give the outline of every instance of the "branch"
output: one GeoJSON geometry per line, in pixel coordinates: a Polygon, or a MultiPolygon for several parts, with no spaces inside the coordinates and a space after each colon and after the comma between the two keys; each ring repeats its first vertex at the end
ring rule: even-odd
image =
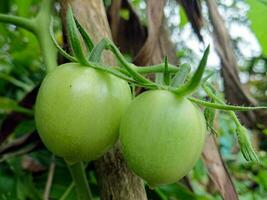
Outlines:
{"type": "Polygon", "coordinates": [[[35,26],[34,21],[23,17],[14,16],[5,14],[0,14],[0,22],[12,24],[25,29],[35,34],[36,33],[36,29],[35,26]]]}

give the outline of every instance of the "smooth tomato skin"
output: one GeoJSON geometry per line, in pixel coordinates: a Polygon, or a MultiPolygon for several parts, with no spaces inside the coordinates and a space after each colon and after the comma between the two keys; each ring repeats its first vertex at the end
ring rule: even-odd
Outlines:
{"type": "Polygon", "coordinates": [[[120,123],[121,117],[131,101],[131,92],[128,83],[112,75],[73,63],[69,63],[58,67],[53,71],[47,75],[41,85],[37,98],[35,108],[35,119],[37,129],[42,140],[49,150],[55,154],[62,157],[66,160],[72,163],[80,161],[88,161],[97,159],[102,155],[114,144],[118,137],[120,123]]]}
{"type": "Polygon", "coordinates": [[[138,175],[147,181],[151,187],[164,184],[174,183],[187,174],[191,170],[201,154],[206,134],[206,126],[204,118],[199,108],[183,97],[179,97],[168,91],[160,90],[156,90],[143,93],[133,100],[122,119],[120,130],[120,140],[124,156],[130,168],[138,175]]]}

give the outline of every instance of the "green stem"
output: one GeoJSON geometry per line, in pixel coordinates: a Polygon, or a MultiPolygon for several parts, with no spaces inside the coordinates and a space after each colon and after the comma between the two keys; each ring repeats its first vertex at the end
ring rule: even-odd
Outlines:
{"type": "MultiPolygon", "coordinates": [[[[247,161],[255,161],[259,162],[259,161],[258,157],[253,148],[248,135],[247,130],[240,122],[235,112],[231,111],[228,111],[229,114],[233,120],[236,126],[236,132],[237,136],[241,151],[244,157],[247,161]]],[[[212,92],[216,90],[211,86],[208,87],[206,84],[203,84],[203,88],[208,95],[209,96],[214,100],[223,105],[226,105],[223,100],[216,96],[214,92],[212,92]]]]}
{"type": "Polygon", "coordinates": [[[154,83],[148,79],[144,77],[133,69],[133,64],[127,62],[119,50],[112,42],[107,39],[104,39],[107,45],[106,44],[106,48],[111,50],[112,52],[116,57],[125,69],[132,75],[134,79],[148,85],[152,85],[150,86],[157,88],[159,87],[154,83]]]}
{"type": "Polygon", "coordinates": [[[13,111],[25,114],[29,116],[33,116],[34,114],[35,113],[31,110],[30,109],[19,106],[15,108],[14,107],[13,111]]]}
{"type": "MultiPolygon", "coordinates": [[[[228,110],[237,111],[246,111],[262,109],[267,109],[267,107],[265,106],[250,107],[246,106],[238,106],[228,105],[219,97],[214,94],[210,87],[209,88],[206,84],[202,84],[202,86],[205,91],[208,95],[209,96],[219,103],[223,106],[226,106],[230,108],[232,107],[234,109],[230,109],[228,110]]],[[[234,111],[233,114],[235,115],[234,111]]]]}
{"type": "Polygon", "coordinates": [[[75,184],[78,197],[81,200],[89,200],[93,199],[92,196],[89,186],[86,176],[83,164],[82,162],[77,162],[79,163],[71,164],[67,163],[72,176],[73,180],[75,184]]]}
{"type": "Polygon", "coordinates": [[[50,36],[50,31],[49,33],[50,28],[51,14],[52,0],[43,0],[41,6],[41,8],[39,12],[34,21],[35,25],[35,29],[36,35],[39,41],[41,49],[45,64],[47,68],[47,72],[49,72],[53,70],[57,65],[57,51],[55,47],[52,39],[50,36]]]}
{"type": "Polygon", "coordinates": [[[249,107],[237,106],[224,104],[218,103],[214,103],[205,101],[195,98],[191,97],[187,97],[189,100],[197,104],[208,107],[221,110],[232,111],[247,111],[261,109],[266,109],[266,107],[249,107]]]}
{"type": "Polygon", "coordinates": [[[4,14],[0,14],[0,22],[12,24],[25,29],[35,34],[35,27],[34,20],[32,20],[22,17],[15,16],[4,14]]]}
{"type": "Polygon", "coordinates": [[[8,74],[2,73],[0,71],[0,79],[4,79],[4,80],[8,81],[14,85],[21,88],[26,91],[30,91],[32,88],[32,87],[19,80],[16,79],[8,74]]]}
{"type": "Polygon", "coordinates": [[[67,188],[60,198],[58,199],[60,200],[64,200],[68,197],[70,193],[73,189],[75,186],[74,182],[71,182],[71,183],[67,188]]]}
{"type": "MultiPolygon", "coordinates": [[[[138,66],[132,65],[132,69],[141,74],[159,73],[163,73],[164,71],[164,63],[160,63],[162,64],[158,64],[150,66],[138,66]]],[[[168,64],[168,72],[170,73],[174,73],[178,71],[180,69],[174,65],[168,64]]],[[[117,66],[113,66],[112,68],[121,72],[125,74],[130,75],[128,71],[123,68],[117,66]]],[[[109,66],[102,65],[99,63],[96,64],[98,65],[102,67],[107,67],[109,66]]],[[[90,64],[95,64],[94,62],[89,61],[90,64]]]]}
{"type": "Polygon", "coordinates": [[[157,195],[158,195],[161,200],[168,200],[168,199],[164,194],[159,188],[155,188],[154,190],[157,195]]]}
{"type": "MultiPolygon", "coordinates": [[[[164,72],[165,68],[165,63],[163,63],[159,64],[150,66],[141,67],[143,66],[137,66],[133,65],[132,68],[137,72],[141,74],[157,73],[161,73],[164,72]]],[[[172,65],[168,63],[168,72],[170,73],[174,73],[178,71],[180,69],[176,66],[172,65]]]]}

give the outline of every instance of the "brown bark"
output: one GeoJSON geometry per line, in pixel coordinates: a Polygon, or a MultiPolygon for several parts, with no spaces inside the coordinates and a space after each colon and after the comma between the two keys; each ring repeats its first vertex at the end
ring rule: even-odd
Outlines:
{"type": "MultiPolygon", "coordinates": [[[[156,3],[152,0],[148,0],[147,3],[147,9],[148,29],[148,35],[146,40],[142,47],[136,56],[134,60],[135,64],[146,66],[144,65],[159,63],[157,62],[161,62],[161,60],[157,61],[159,60],[153,62],[153,57],[157,52],[158,49],[160,49],[158,45],[159,45],[159,38],[160,40],[159,34],[161,29],[163,16],[163,9],[166,2],[166,0],[160,0],[156,3]]],[[[159,59],[163,59],[162,55],[161,57],[160,55],[159,59]]]]}
{"type": "Polygon", "coordinates": [[[127,53],[134,57],[139,51],[142,47],[147,37],[147,32],[146,27],[142,26],[138,16],[131,6],[129,2],[126,0],[120,0],[116,1],[112,1],[112,4],[108,10],[108,16],[111,29],[112,33],[112,36],[113,40],[123,53],[127,53]],[[119,12],[120,9],[127,9],[129,12],[129,19],[124,19],[120,17],[119,12]]]}
{"type": "MultiPolygon", "coordinates": [[[[101,193],[101,199],[106,200],[143,200],[147,199],[145,191],[143,182],[140,178],[135,175],[128,169],[124,160],[122,156],[121,151],[118,145],[115,147],[98,160],[94,162],[98,178],[98,183],[100,187],[101,193]]],[[[74,14],[74,15],[78,20],[85,28],[92,38],[95,43],[100,41],[103,37],[111,38],[111,35],[106,15],[102,1],[96,0],[62,0],[61,3],[63,16],[65,16],[67,5],[69,3],[71,4],[74,14]]],[[[116,62],[110,54],[104,54],[102,60],[107,64],[112,65],[116,62]]]]}
{"type": "Polygon", "coordinates": [[[203,41],[202,34],[201,36],[200,29],[202,28],[203,24],[202,12],[201,7],[201,1],[199,0],[175,0],[182,6],[185,11],[187,17],[190,22],[192,27],[194,31],[197,35],[200,41],[203,41]]]}
{"type": "MultiPolygon", "coordinates": [[[[124,21],[121,17],[120,20],[116,19],[116,23],[113,22],[113,17],[112,13],[118,13],[118,11],[113,8],[119,9],[112,5],[110,11],[110,18],[112,30],[116,30],[112,34],[113,38],[117,38],[116,43],[124,53],[130,53],[134,58],[134,63],[142,66],[150,64],[154,64],[162,62],[165,55],[168,56],[169,61],[174,64],[178,64],[178,60],[175,53],[175,48],[169,39],[169,34],[167,30],[164,26],[163,8],[165,4],[166,0],[159,0],[155,5],[154,1],[148,0],[147,3],[147,12],[148,26],[146,27],[142,26],[137,15],[130,5],[127,0],[122,0],[121,4],[121,8],[127,8],[130,12],[130,17],[128,21],[124,21]]],[[[117,4],[117,1],[113,1],[114,4],[117,4]]]]}
{"type": "Polygon", "coordinates": [[[223,198],[223,199],[228,200],[234,200],[238,199],[238,197],[232,181],[227,169],[224,163],[218,150],[217,144],[213,135],[209,135],[206,139],[206,141],[203,153],[203,159],[207,168],[209,176],[219,191],[223,198]]]}

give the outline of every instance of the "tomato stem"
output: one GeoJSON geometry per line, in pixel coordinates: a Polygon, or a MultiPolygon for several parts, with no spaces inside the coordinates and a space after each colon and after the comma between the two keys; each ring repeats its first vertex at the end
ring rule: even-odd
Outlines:
{"type": "Polygon", "coordinates": [[[157,84],[156,84],[143,76],[133,69],[133,64],[129,63],[128,63],[119,50],[113,43],[113,42],[107,39],[104,39],[107,45],[106,46],[107,49],[111,50],[111,52],[115,55],[118,60],[122,65],[129,73],[135,80],[139,81],[144,84],[146,84],[152,87],[158,88],[157,84]]]}
{"type": "Polygon", "coordinates": [[[239,106],[223,104],[219,103],[215,103],[202,100],[192,97],[187,97],[189,100],[195,103],[203,106],[208,107],[215,109],[223,110],[228,111],[247,111],[261,109],[267,109],[267,107],[261,106],[263,107],[249,107],[239,106]]]}
{"type": "Polygon", "coordinates": [[[43,56],[47,71],[48,72],[52,71],[57,65],[57,51],[50,36],[49,30],[51,18],[51,16],[52,0],[43,0],[41,4],[40,10],[38,14],[35,18],[34,20],[35,28],[36,35],[39,41],[41,50],[43,56]]]}
{"type": "MultiPolygon", "coordinates": [[[[162,64],[158,64],[149,66],[139,66],[133,65],[132,69],[133,68],[136,71],[141,74],[157,73],[161,73],[164,72],[165,68],[165,63],[160,63],[162,64]]],[[[169,63],[168,64],[168,73],[174,73],[178,71],[179,69],[179,67],[172,65],[169,63]]]]}
{"type": "Polygon", "coordinates": [[[89,200],[93,199],[92,196],[91,192],[86,176],[84,166],[82,162],[79,162],[74,164],[70,164],[67,162],[68,167],[75,185],[78,197],[81,200],[89,200]]]}
{"type": "Polygon", "coordinates": [[[0,14],[0,22],[12,24],[25,29],[35,34],[35,26],[33,22],[34,21],[23,17],[14,16],[5,14],[0,14]]]}
{"type": "MultiPolygon", "coordinates": [[[[253,148],[248,135],[247,130],[240,122],[235,112],[231,110],[232,111],[228,111],[228,113],[233,120],[236,126],[236,132],[237,136],[241,151],[244,157],[247,161],[255,161],[259,162],[259,161],[258,157],[253,148]]],[[[225,102],[216,95],[213,91],[215,91],[215,89],[210,85],[209,84],[209,88],[207,84],[203,84],[203,88],[208,95],[209,96],[215,101],[216,101],[222,105],[224,105],[226,106],[225,102]]],[[[257,107],[251,107],[252,108],[257,109],[257,107]]],[[[248,109],[249,107],[243,107],[248,109]]]]}

